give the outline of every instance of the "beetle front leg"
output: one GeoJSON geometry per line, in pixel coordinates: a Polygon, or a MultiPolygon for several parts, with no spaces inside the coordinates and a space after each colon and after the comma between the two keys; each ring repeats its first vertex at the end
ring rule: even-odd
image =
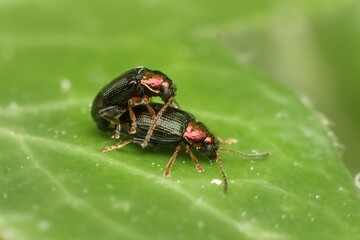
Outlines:
{"type": "Polygon", "coordinates": [[[133,134],[136,133],[136,117],[132,109],[133,106],[143,103],[145,104],[147,108],[149,113],[153,120],[155,120],[156,116],[155,117],[155,112],[151,106],[149,104],[149,98],[146,96],[145,96],[141,98],[137,97],[132,98],[128,100],[128,109],[131,121],[131,129],[129,130],[129,134],[133,134]]]}
{"type": "Polygon", "coordinates": [[[198,172],[201,173],[205,172],[205,171],[199,163],[196,157],[192,152],[189,145],[186,144],[185,147],[186,151],[190,156],[198,172]]]}
{"type": "Polygon", "coordinates": [[[163,175],[167,177],[168,176],[169,176],[173,165],[181,149],[181,145],[179,143],[176,147],[175,151],[171,157],[166,167],[166,169],[163,175]]]}
{"type": "Polygon", "coordinates": [[[146,96],[145,95],[142,99],[143,102],[146,106],[150,115],[154,121],[156,118],[156,114],[152,107],[149,104],[150,101],[148,97],[146,96]]]}
{"type": "Polygon", "coordinates": [[[129,111],[129,115],[131,120],[131,127],[129,131],[128,130],[129,134],[135,134],[136,132],[136,118],[134,113],[131,107],[131,106],[128,107],[129,111]]]}
{"type": "Polygon", "coordinates": [[[128,109],[131,122],[131,127],[129,131],[129,134],[133,134],[136,133],[136,117],[131,107],[142,103],[143,101],[143,99],[138,97],[135,97],[128,100],[128,109]]]}

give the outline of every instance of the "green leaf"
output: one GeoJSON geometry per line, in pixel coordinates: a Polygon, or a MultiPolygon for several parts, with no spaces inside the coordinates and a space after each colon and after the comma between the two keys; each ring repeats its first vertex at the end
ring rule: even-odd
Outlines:
{"type": "Polygon", "coordinates": [[[0,40],[0,147],[0,239],[307,239],[356,239],[360,233],[360,198],[351,178],[344,166],[328,130],[308,102],[256,72],[239,65],[216,39],[216,33],[226,33],[234,18],[266,10],[266,5],[247,4],[239,8],[222,6],[227,14],[220,13],[215,5],[208,5],[209,11],[203,11],[203,4],[188,2],[172,6],[157,0],[152,5],[145,2],[106,3],[57,1],[51,2],[36,1],[23,3],[6,1],[1,3],[0,40]],[[118,74],[140,64],[163,71],[178,85],[177,100],[183,109],[190,112],[223,138],[236,137],[239,142],[226,148],[248,152],[253,150],[270,152],[271,156],[265,159],[250,160],[229,152],[222,152],[223,162],[229,181],[229,192],[225,196],[222,192],[222,185],[212,184],[213,179],[222,179],[218,167],[210,164],[204,156],[196,154],[206,172],[202,174],[197,173],[189,157],[184,151],[175,162],[171,178],[162,177],[164,168],[174,149],[170,147],[143,150],[138,145],[129,145],[120,150],[105,154],[100,152],[100,148],[116,143],[108,135],[98,131],[91,119],[89,109],[92,99],[100,88],[118,74]]]}

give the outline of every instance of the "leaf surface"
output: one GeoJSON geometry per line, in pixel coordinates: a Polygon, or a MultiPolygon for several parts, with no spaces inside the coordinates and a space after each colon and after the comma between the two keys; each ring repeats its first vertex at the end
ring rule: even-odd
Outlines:
{"type": "Polygon", "coordinates": [[[355,239],[360,233],[360,207],[359,194],[320,118],[307,102],[259,73],[239,65],[231,54],[219,44],[214,34],[226,34],[234,16],[264,11],[263,6],[247,5],[239,12],[224,6],[228,14],[216,14],[216,6],[210,4],[209,11],[201,11],[201,5],[181,4],[175,9],[159,1],[151,5],[145,2],[70,3],[66,1],[10,3],[5,1],[2,7],[0,33],[1,58],[0,79],[0,188],[0,239],[307,239],[355,239]],[[222,194],[222,185],[213,184],[215,179],[222,179],[217,165],[210,165],[203,155],[196,153],[206,173],[198,174],[186,152],[180,154],[173,168],[171,178],[162,177],[164,168],[174,149],[170,147],[143,150],[138,145],[129,145],[120,150],[105,154],[98,151],[103,147],[116,143],[110,136],[97,130],[89,115],[89,107],[95,94],[107,82],[124,71],[140,64],[164,72],[178,85],[177,100],[183,109],[193,114],[222,138],[236,137],[239,142],[226,148],[248,152],[253,150],[270,152],[271,156],[265,159],[251,160],[229,152],[222,152],[223,162],[229,181],[229,191],[227,195],[222,194]],[[208,23],[212,20],[216,22],[209,28],[208,23]]]}

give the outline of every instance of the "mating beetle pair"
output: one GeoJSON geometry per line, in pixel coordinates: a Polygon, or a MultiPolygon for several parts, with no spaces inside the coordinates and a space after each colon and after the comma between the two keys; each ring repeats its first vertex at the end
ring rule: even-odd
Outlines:
{"type": "MultiPolygon", "coordinates": [[[[121,125],[116,117],[127,111],[129,111],[132,124],[129,133],[136,133],[136,119],[132,109],[133,106],[140,104],[145,104],[154,121],[149,131],[150,136],[156,123],[156,119],[154,111],[149,105],[149,99],[154,96],[159,96],[165,103],[163,111],[167,108],[168,105],[173,104],[173,100],[176,91],[176,87],[166,75],[159,71],[155,71],[142,67],[137,67],[122,74],[102,88],[93,101],[91,110],[91,114],[99,129],[105,131],[110,129],[111,123],[117,126],[113,137],[116,139],[120,138],[121,125]]],[[[145,141],[142,146],[146,147],[147,143],[145,141]]]]}
{"type": "MultiPolygon", "coordinates": [[[[183,145],[190,156],[198,172],[205,172],[190,149],[196,149],[203,153],[210,161],[215,158],[219,167],[224,183],[224,192],[227,192],[227,178],[222,165],[222,161],[219,150],[227,150],[219,146],[219,142],[224,143],[233,143],[236,139],[231,139],[224,141],[212,134],[204,124],[196,120],[193,115],[177,108],[173,101],[176,91],[176,87],[166,75],[159,71],[150,70],[142,67],[138,67],[128,71],[116,78],[102,89],[94,99],[91,112],[93,118],[100,130],[115,130],[114,138],[119,138],[121,133],[128,135],[130,139],[119,143],[113,146],[106,147],[101,151],[106,152],[121,148],[132,142],[140,144],[144,147],[148,146],[174,144],[176,148],[167,165],[164,175],[168,176],[179,152],[181,151],[183,145]],[[150,103],[149,99],[154,96],[158,96],[163,100],[165,104],[150,103]]],[[[267,156],[269,153],[245,153],[229,150],[248,157],[254,157],[267,156]]]]}

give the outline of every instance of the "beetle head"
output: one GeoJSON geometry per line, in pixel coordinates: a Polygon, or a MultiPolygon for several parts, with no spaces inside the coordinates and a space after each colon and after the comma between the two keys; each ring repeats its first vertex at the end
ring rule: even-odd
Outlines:
{"type": "Polygon", "coordinates": [[[152,96],[159,96],[164,102],[168,101],[170,97],[174,97],[175,96],[176,88],[175,84],[172,83],[171,79],[170,79],[163,73],[159,71],[155,70],[151,70],[144,68],[143,75],[142,79],[140,80],[140,84],[145,87],[145,91],[147,95],[152,96]]]}
{"type": "Polygon", "coordinates": [[[214,135],[210,133],[206,126],[203,123],[199,122],[190,122],[187,127],[185,133],[184,131],[183,137],[190,146],[200,151],[206,155],[209,159],[215,159],[217,156],[219,143],[217,139],[214,135]]]}

